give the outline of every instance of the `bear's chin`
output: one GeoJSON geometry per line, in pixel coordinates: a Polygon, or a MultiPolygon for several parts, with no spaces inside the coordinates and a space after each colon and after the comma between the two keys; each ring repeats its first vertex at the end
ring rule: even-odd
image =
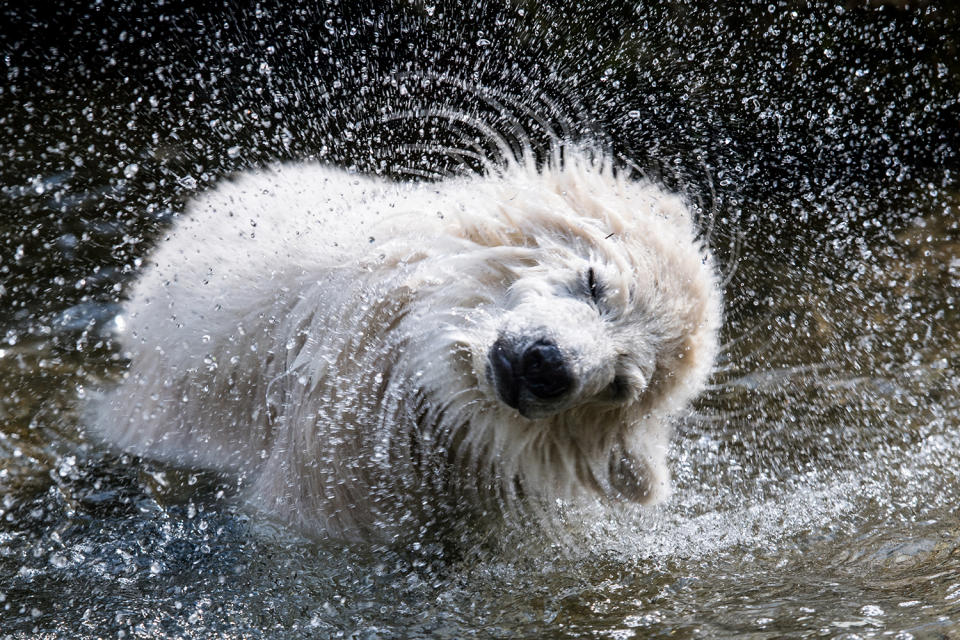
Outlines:
{"type": "Polygon", "coordinates": [[[650,464],[643,462],[639,458],[621,450],[615,450],[610,456],[610,481],[616,498],[630,502],[647,505],[661,502],[670,493],[669,478],[657,478],[651,468],[650,464]]]}

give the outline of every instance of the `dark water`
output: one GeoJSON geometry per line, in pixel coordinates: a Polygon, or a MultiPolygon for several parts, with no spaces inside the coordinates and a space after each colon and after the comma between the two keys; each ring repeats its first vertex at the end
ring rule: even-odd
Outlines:
{"type": "Polygon", "coordinates": [[[744,3],[730,9],[696,2],[550,9],[523,3],[466,7],[406,3],[205,8],[196,4],[2,8],[0,127],[0,637],[723,637],[960,638],[960,342],[960,248],[958,12],[943,7],[780,2],[744,3]],[[725,350],[709,390],[678,429],[671,455],[677,493],[663,507],[608,516],[577,514],[594,525],[575,550],[560,551],[544,540],[512,540],[517,549],[440,566],[411,557],[312,542],[247,515],[230,500],[236,489],[228,479],[114,455],[85,440],[82,413],[88,395],[123,372],[124,360],[110,338],[122,293],[146,252],[191,194],[233,171],[277,159],[311,157],[403,179],[435,177],[476,165],[441,150],[469,139],[487,157],[499,154],[481,124],[513,144],[546,145],[552,135],[602,141],[627,164],[685,194],[698,207],[727,272],[725,350]]]}

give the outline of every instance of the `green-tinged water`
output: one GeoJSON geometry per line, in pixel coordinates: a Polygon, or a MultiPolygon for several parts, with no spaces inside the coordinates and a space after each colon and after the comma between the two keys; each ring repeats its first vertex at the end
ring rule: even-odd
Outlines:
{"type": "Polygon", "coordinates": [[[58,22],[4,8],[8,24],[49,24],[38,44],[13,31],[3,37],[6,80],[0,98],[0,588],[0,638],[467,638],[717,638],[960,638],[960,194],[948,125],[960,93],[952,42],[935,34],[951,21],[931,9],[802,7],[747,3],[742,15],[693,2],[621,12],[556,14],[521,3],[468,15],[425,5],[278,12],[260,8],[213,16],[187,4],[170,9],[178,18],[136,23],[131,12],[67,14],[58,22]],[[572,137],[603,136],[620,157],[684,192],[699,207],[726,274],[724,349],[709,389],[677,429],[670,455],[676,492],[660,507],[617,514],[570,513],[586,525],[572,550],[525,538],[523,525],[492,551],[444,563],[302,538],[242,510],[233,479],[114,454],[85,438],[84,415],[91,395],[124,373],[125,357],[111,340],[127,283],[187,197],[232,171],[278,158],[313,157],[397,177],[433,177],[474,161],[438,150],[454,141],[493,154],[476,122],[485,122],[511,140],[545,138],[573,122],[572,137]],[[415,109],[435,98],[471,117],[446,127],[415,109]],[[385,81],[434,65],[438,76],[423,84],[385,81]],[[503,67],[512,84],[484,93],[503,67]],[[88,25],[100,36],[58,39],[88,25]]]}

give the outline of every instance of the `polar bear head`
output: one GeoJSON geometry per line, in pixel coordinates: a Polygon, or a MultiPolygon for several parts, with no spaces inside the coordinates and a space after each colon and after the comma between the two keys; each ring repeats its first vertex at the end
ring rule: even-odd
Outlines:
{"type": "Polygon", "coordinates": [[[720,294],[712,258],[698,237],[690,212],[680,199],[649,184],[630,181],[599,161],[571,158],[561,166],[515,169],[501,176],[445,186],[443,212],[455,211],[452,233],[460,243],[447,259],[447,273],[424,303],[433,310],[443,309],[445,333],[431,334],[421,369],[437,372],[423,380],[429,404],[453,458],[467,460],[481,482],[498,485],[501,496],[562,497],[586,491],[610,498],[651,504],[670,493],[665,457],[671,419],[703,388],[715,358],[721,314],[720,294]]]}

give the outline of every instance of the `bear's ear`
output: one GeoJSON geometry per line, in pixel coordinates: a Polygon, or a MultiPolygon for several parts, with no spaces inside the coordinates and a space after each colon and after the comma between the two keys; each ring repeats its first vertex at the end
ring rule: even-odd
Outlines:
{"type": "Polygon", "coordinates": [[[627,450],[623,444],[619,444],[610,451],[609,466],[609,485],[613,490],[615,498],[646,505],[655,504],[667,498],[671,492],[669,473],[663,464],[645,455],[635,453],[627,450]]]}

